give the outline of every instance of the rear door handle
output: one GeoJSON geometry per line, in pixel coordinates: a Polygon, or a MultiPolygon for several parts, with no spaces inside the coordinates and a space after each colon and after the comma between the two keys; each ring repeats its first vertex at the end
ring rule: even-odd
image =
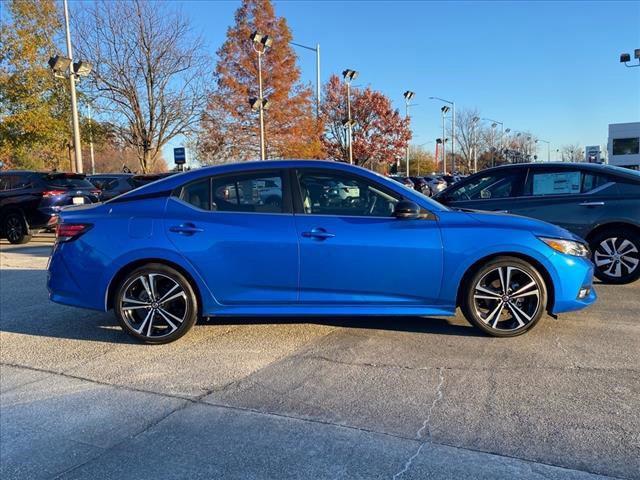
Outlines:
{"type": "Polygon", "coordinates": [[[326,239],[335,237],[335,234],[329,233],[325,229],[317,227],[310,230],[312,231],[302,232],[302,236],[306,238],[314,238],[323,240],[326,239]]]}
{"type": "Polygon", "coordinates": [[[605,202],[601,201],[586,201],[579,204],[581,206],[604,206],[605,204],[605,202]]]}
{"type": "Polygon", "coordinates": [[[195,226],[194,224],[190,223],[186,223],[177,226],[173,226],[168,229],[172,232],[177,233],[185,235],[192,235],[195,233],[203,232],[204,230],[195,226]]]}

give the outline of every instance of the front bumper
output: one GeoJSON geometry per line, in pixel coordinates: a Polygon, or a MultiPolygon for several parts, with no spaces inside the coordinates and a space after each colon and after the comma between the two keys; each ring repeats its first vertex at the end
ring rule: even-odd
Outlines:
{"type": "Polygon", "coordinates": [[[550,313],[555,314],[579,310],[587,307],[596,301],[597,295],[593,287],[593,281],[594,265],[589,259],[561,254],[555,254],[550,257],[551,262],[555,268],[556,274],[556,278],[554,284],[554,293],[555,301],[550,313]],[[589,289],[588,293],[584,296],[579,295],[582,289],[589,289]]]}

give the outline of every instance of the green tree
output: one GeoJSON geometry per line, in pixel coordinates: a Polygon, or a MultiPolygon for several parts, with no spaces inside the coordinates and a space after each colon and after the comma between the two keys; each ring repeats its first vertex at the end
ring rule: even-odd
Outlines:
{"type": "Polygon", "coordinates": [[[53,0],[10,0],[3,3],[0,50],[0,159],[7,167],[37,169],[64,168],[67,164],[69,152],[68,147],[71,136],[69,120],[69,104],[64,81],[53,77],[47,65],[48,58],[56,51],[54,39],[61,28],[60,15],[53,0]]]}

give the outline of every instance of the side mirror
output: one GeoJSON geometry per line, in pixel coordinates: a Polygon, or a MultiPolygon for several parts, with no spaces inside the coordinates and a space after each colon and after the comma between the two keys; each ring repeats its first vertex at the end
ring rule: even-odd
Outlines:
{"type": "Polygon", "coordinates": [[[401,200],[396,204],[394,209],[393,216],[399,219],[415,219],[420,218],[420,207],[416,203],[409,201],[405,200],[401,200]]]}

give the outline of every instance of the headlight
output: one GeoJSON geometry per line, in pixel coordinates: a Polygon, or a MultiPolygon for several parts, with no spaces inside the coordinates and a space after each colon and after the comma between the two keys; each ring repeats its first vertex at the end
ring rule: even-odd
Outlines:
{"type": "Polygon", "coordinates": [[[561,239],[542,237],[537,237],[553,249],[561,253],[581,257],[589,257],[590,253],[588,247],[584,243],[576,241],[561,239]]]}

